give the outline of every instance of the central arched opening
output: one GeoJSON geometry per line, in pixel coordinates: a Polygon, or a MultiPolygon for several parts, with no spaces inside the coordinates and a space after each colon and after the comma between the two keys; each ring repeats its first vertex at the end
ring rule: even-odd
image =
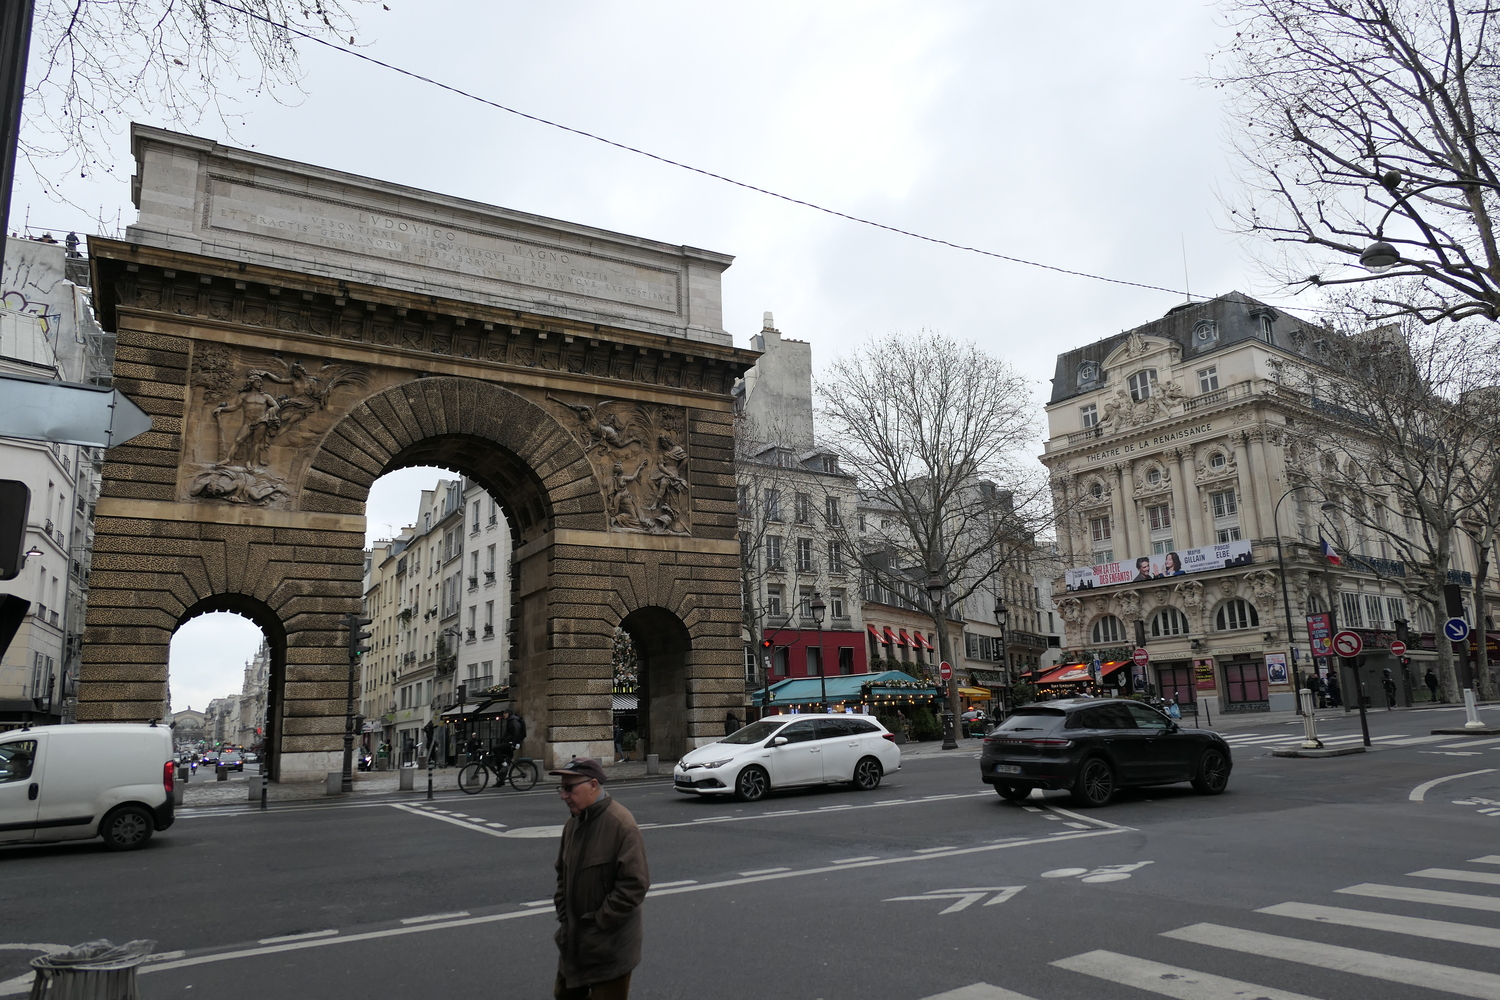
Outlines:
{"type": "Polygon", "coordinates": [[[619,625],[630,635],[637,662],[637,731],[643,754],[655,753],[664,761],[676,761],[688,750],[687,671],[691,640],[688,630],[676,615],[662,607],[644,607],[629,613],[619,625]]]}

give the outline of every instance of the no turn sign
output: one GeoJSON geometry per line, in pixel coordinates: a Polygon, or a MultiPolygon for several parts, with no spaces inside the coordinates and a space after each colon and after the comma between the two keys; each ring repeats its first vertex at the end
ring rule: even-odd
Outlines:
{"type": "Polygon", "coordinates": [[[1333,638],[1333,649],[1340,657],[1351,658],[1358,656],[1363,648],[1362,638],[1354,631],[1344,630],[1335,634],[1333,638]]]}

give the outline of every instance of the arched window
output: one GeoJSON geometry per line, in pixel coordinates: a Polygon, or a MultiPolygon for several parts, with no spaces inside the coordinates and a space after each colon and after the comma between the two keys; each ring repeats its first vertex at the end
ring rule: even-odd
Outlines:
{"type": "Polygon", "coordinates": [[[1157,613],[1151,620],[1151,636],[1156,637],[1166,637],[1189,634],[1188,617],[1175,608],[1169,607],[1157,613]]]}
{"type": "Polygon", "coordinates": [[[1124,633],[1123,623],[1116,616],[1106,615],[1097,620],[1092,627],[1092,643],[1096,644],[1123,641],[1124,633]]]}
{"type": "Polygon", "coordinates": [[[1239,598],[1225,602],[1218,610],[1216,616],[1216,630],[1223,631],[1251,628],[1259,625],[1258,614],[1254,606],[1239,598]]]}

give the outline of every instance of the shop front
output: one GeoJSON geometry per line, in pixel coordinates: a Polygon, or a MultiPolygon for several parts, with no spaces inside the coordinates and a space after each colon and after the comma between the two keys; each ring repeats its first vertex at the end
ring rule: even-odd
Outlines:
{"type": "Polygon", "coordinates": [[[1174,702],[1180,706],[1197,705],[1197,687],[1192,661],[1180,660],[1163,661],[1154,665],[1156,689],[1155,694],[1164,701],[1170,703],[1174,702]]]}
{"type": "Polygon", "coordinates": [[[1221,709],[1224,713],[1246,712],[1264,712],[1270,710],[1270,693],[1264,656],[1238,654],[1217,660],[1223,686],[1222,690],[1221,709]]]}
{"type": "Polygon", "coordinates": [[[1041,700],[1091,695],[1114,696],[1124,689],[1128,681],[1130,660],[1112,660],[1100,663],[1096,675],[1091,661],[1067,664],[1046,671],[1034,680],[1037,700],[1041,700]]]}

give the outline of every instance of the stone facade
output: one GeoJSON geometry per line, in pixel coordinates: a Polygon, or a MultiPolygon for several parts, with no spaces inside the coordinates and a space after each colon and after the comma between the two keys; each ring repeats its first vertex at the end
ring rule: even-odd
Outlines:
{"type": "MultiPolygon", "coordinates": [[[[232,609],[258,622],[271,654],[269,752],[277,780],[317,779],[340,766],[349,670],[341,615],[361,608],[365,495],[378,476],[401,467],[437,465],[458,470],[501,502],[509,523],[516,584],[512,684],[544,761],[610,753],[612,631],[620,624],[636,637],[651,698],[649,748],[667,760],[715,734],[726,706],[743,702],[730,386],[754,358],[717,335],[717,315],[679,326],[645,324],[632,308],[604,323],[607,299],[588,298],[588,311],[546,289],[472,274],[416,290],[408,272],[384,284],[339,254],[249,240],[233,247],[207,239],[214,182],[256,160],[258,181],[349,200],[359,189],[390,196],[394,187],[138,128],[135,137],[142,222],[127,241],[92,241],[95,308],[118,339],[115,385],[153,416],[153,430],[106,455],[78,713],[80,721],[143,720],[165,696],[167,645],[175,628],[198,614],[232,609]],[[161,205],[195,206],[168,226],[161,205]],[[512,308],[527,293],[534,308],[512,308]]],[[[621,259],[682,256],[683,250],[526,216],[531,239],[578,242],[592,232],[595,255],[615,247],[621,259]]],[[[455,212],[450,200],[400,188],[408,219],[455,212]]],[[[699,301],[717,296],[717,283],[689,262],[685,279],[699,301]]]]}

